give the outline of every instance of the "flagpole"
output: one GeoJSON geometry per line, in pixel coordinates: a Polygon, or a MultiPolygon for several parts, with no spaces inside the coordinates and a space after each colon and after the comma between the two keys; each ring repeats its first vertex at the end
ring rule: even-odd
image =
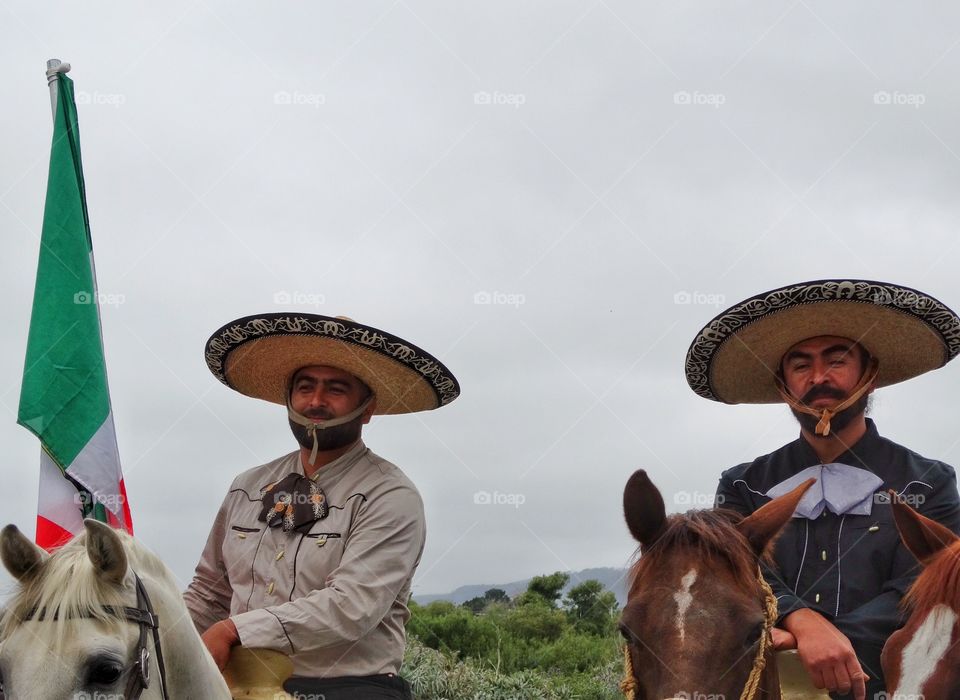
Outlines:
{"type": "Polygon", "coordinates": [[[59,74],[69,72],[71,67],[69,63],[62,62],[58,59],[49,59],[46,64],[47,68],[46,73],[50,95],[52,112],[54,120],[56,119],[58,85],[57,85],[59,74]]]}

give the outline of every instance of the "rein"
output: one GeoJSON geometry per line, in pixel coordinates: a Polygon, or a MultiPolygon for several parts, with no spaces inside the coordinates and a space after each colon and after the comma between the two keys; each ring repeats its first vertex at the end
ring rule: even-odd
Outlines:
{"type": "MultiPolygon", "coordinates": [[[[165,675],[165,669],[159,635],[159,619],[155,612],[145,587],[139,576],[134,572],[135,584],[137,596],[137,607],[122,607],[104,606],[103,610],[117,617],[139,625],[139,637],[136,652],[136,660],[130,670],[130,676],[123,697],[127,700],[137,700],[150,684],[150,653],[147,648],[147,630],[151,629],[158,667],[160,687],[163,700],[169,700],[165,675]]],[[[34,609],[24,620],[31,620],[38,614],[34,609]]],[[[43,620],[44,615],[38,619],[43,620]]],[[[52,619],[58,619],[56,615],[52,619]]]]}
{"type": "MultiPolygon", "coordinates": [[[[757,651],[750,673],[740,696],[740,700],[753,700],[759,688],[760,679],[765,668],[767,651],[771,648],[772,642],[771,631],[776,621],[778,612],[776,597],[758,567],[758,581],[764,594],[764,624],[757,651]]],[[[636,700],[637,686],[629,644],[624,646],[624,677],[620,684],[620,689],[627,700],[636,700]]]]}

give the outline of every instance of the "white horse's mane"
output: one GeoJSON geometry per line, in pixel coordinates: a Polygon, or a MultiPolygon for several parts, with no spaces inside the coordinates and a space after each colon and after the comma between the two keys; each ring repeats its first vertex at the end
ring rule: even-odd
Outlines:
{"type": "MultiPolygon", "coordinates": [[[[55,619],[55,641],[59,644],[65,640],[69,621],[80,618],[91,618],[105,624],[114,634],[127,622],[104,608],[120,608],[133,604],[128,586],[121,587],[99,577],[86,551],[86,533],[82,533],[56,551],[40,565],[37,574],[25,578],[0,619],[0,642],[24,623],[32,619],[55,619]]],[[[166,568],[159,559],[126,533],[117,531],[127,555],[129,568],[142,576],[161,581],[173,589],[175,586],[166,568]]],[[[125,582],[132,584],[132,575],[128,572],[125,582]]]]}

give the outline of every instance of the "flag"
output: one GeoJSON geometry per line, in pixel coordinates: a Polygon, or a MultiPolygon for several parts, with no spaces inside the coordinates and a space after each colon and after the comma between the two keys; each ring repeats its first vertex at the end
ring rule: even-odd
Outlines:
{"type": "Polygon", "coordinates": [[[64,73],[60,73],[38,267],[17,422],[35,434],[42,442],[36,540],[43,548],[52,549],[82,530],[83,517],[92,517],[132,532],[132,523],[123,481],[107,383],[93,255],[85,197],[73,83],[64,73]]]}

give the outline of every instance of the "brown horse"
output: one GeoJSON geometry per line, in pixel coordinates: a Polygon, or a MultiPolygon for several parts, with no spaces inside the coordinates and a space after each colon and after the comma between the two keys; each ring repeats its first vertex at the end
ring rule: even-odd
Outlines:
{"type": "Polygon", "coordinates": [[[627,642],[628,677],[624,682],[624,691],[640,700],[659,700],[665,698],[701,698],[705,700],[747,698],[779,699],[781,695],[770,635],[775,616],[775,600],[759,573],[759,564],[778,533],[789,520],[803,494],[815,480],[810,479],[795,490],[772,501],[747,518],[727,510],[706,510],[666,516],[663,498],[642,469],[631,476],[624,490],[624,511],[628,527],[640,546],[641,556],[632,569],[628,598],[619,627],[627,642]]]}
{"type": "Polygon", "coordinates": [[[911,614],[905,626],[890,637],[884,647],[881,660],[891,699],[953,700],[960,697],[960,629],[960,538],[945,526],[920,514],[891,492],[895,522],[905,545],[924,568],[903,599],[911,614]]]}

